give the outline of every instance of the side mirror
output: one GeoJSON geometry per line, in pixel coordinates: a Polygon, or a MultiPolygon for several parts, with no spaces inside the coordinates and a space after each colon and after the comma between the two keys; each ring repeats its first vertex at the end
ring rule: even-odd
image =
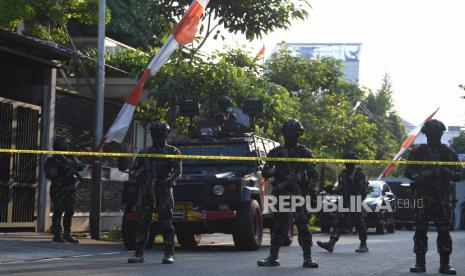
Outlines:
{"type": "Polygon", "coordinates": [[[118,170],[124,172],[128,172],[130,167],[130,158],[128,157],[119,157],[118,160],[118,170]]]}

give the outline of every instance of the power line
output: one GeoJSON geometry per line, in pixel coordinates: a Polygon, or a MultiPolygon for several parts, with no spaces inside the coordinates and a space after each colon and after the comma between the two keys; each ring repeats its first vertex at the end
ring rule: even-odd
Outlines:
{"type": "Polygon", "coordinates": [[[401,143],[404,142],[401,140],[391,132],[378,120],[377,116],[370,111],[368,109],[365,105],[361,104],[360,107],[361,110],[370,118],[375,122],[375,124],[382,128],[397,141],[401,143]]]}

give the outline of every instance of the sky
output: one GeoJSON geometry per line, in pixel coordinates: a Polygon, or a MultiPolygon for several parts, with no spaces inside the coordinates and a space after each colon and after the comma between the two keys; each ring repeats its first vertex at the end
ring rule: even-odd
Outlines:
{"type": "MultiPolygon", "coordinates": [[[[360,58],[360,85],[376,91],[381,85],[382,76],[387,73],[391,76],[395,109],[402,118],[415,125],[420,123],[437,108],[441,108],[435,117],[448,125],[465,125],[465,99],[459,99],[465,92],[457,86],[465,82],[465,38],[464,34],[465,18],[465,1],[459,0],[309,0],[312,7],[309,11],[309,17],[304,21],[293,21],[289,30],[279,30],[264,36],[262,40],[248,41],[241,35],[226,35],[228,44],[246,45],[246,49],[253,53],[258,52],[264,44],[267,58],[278,42],[283,41],[291,43],[362,43],[360,58]]],[[[208,51],[223,48],[224,41],[209,40],[204,49],[208,51]]]]}

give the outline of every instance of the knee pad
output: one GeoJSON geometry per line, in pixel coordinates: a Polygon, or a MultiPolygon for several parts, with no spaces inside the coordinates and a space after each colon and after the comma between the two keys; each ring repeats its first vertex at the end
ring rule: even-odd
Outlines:
{"type": "Polygon", "coordinates": [[[445,228],[445,231],[439,231],[439,226],[438,228],[437,245],[437,249],[439,254],[451,254],[452,252],[452,239],[451,239],[448,227],[445,228]]]}
{"type": "Polygon", "coordinates": [[[417,254],[424,254],[427,252],[428,248],[428,237],[426,236],[426,232],[416,232],[414,238],[414,249],[413,251],[417,254]]]}

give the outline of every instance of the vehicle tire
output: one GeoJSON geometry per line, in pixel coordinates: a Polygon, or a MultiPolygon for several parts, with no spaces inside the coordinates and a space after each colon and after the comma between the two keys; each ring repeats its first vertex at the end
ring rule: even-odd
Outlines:
{"type": "Polygon", "coordinates": [[[396,231],[397,230],[401,230],[403,228],[402,225],[403,224],[400,224],[396,223],[395,226],[396,231]]]}
{"type": "Polygon", "coordinates": [[[201,240],[201,235],[188,232],[189,231],[178,231],[180,232],[176,232],[176,235],[178,243],[182,246],[180,247],[188,248],[192,248],[197,247],[201,240]]]}
{"type": "Polygon", "coordinates": [[[413,230],[413,225],[411,224],[407,224],[406,227],[406,229],[410,231],[413,230]]]}
{"type": "Polygon", "coordinates": [[[122,237],[125,248],[130,251],[135,249],[135,243],[137,232],[137,221],[128,221],[127,217],[127,213],[125,212],[123,216],[121,229],[122,233],[122,237]]]}
{"type": "Polygon", "coordinates": [[[294,228],[293,217],[290,213],[289,218],[289,222],[288,233],[285,240],[283,245],[286,246],[290,246],[293,242],[294,232],[294,228]]]}
{"type": "Polygon", "coordinates": [[[260,206],[256,200],[251,200],[250,202],[246,202],[242,204],[237,216],[234,221],[233,228],[233,237],[234,243],[236,248],[240,250],[256,250],[260,247],[262,242],[263,230],[262,215],[260,206]]]}

